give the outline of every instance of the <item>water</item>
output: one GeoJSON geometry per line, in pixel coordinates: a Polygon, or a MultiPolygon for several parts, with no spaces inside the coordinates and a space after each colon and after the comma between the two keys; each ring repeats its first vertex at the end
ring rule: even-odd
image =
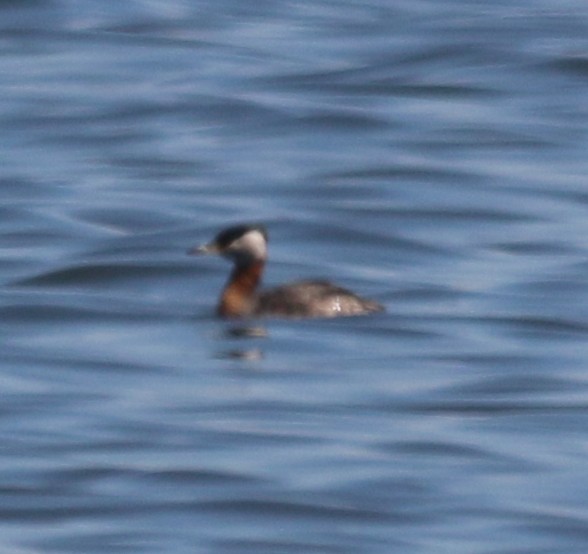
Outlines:
{"type": "Polygon", "coordinates": [[[1,2],[0,6],[0,164],[0,381],[0,552],[329,553],[583,553],[588,549],[588,378],[587,148],[588,8],[584,2],[477,2],[472,0],[301,2],[75,2],[1,2]],[[270,285],[305,276],[329,278],[386,304],[387,314],[332,321],[273,321],[239,325],[216,320],[213,307],[229,267],[221,260],[188,258],[186,248],[209,239],[228,223],[264,220],[271,233],[270,285]]]}

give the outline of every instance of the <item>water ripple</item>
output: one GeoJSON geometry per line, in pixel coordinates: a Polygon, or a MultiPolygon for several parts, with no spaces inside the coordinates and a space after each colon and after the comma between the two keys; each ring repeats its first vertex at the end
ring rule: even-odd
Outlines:
{"type": "Polygon", "coordinates": [[[39,2],[0,2],[3,175],[0,179],[0,374],[3,395],[0,410],[0,552],[146,552],[193,553],[308,552],[406,554],[434,551],[455,553],[586,552],[586,468],[588,300],[586,250],[586,8],[576,0],[550,7],[443,0],[339,2],[112,2],[107,6],[54,0],[49,7],[39,2]],[[245,221],[264,221],[270,233],[270,256],[263,282],[269,286],[302,278],[326,278],[386,303],[386,314],[328,321],[220,321],[213,315],[218,296],[230,270],[225,260],[185,256],[186,248],[209,239],[224,226],[245,221]]]}

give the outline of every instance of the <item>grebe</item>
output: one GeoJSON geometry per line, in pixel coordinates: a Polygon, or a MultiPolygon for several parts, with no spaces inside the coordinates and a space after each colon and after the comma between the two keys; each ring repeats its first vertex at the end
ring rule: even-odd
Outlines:
{"type": "Polygon", "coordinates": [[[307,280],[285,285],[259,293],[257,290],[260,283],[267,258],[268,234],[263,225],[237,225],[221,231],[211,243],[188,250],[188,254],[220,254],[233,262],[234,268],[221,295],[216,312],[223,317],[235,318],[253,316],[302,317],[332,317],[361,315],[383,311],[383,306],[374,301],[362,298],[346,289],[321,280],[307,280]]]}

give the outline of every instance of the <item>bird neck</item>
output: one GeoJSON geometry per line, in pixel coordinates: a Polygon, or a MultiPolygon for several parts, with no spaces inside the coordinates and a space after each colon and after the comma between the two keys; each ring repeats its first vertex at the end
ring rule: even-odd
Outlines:
{"type": "Polygon", "coordinates": [[[226,317],[241,317],[249,315],[253,310],[256,298],[256,290],[261,280],[265,264],[265,260],[259,260],[248,264],[236,265],[231,274],[222,294],[218,308],[219,315],[226,317]]]}

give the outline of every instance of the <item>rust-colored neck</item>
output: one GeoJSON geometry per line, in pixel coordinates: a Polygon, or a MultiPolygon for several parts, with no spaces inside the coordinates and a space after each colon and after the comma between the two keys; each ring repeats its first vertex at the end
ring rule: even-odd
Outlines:
{"type": "Polygon", "coordinates": [[[264,261],[257,261],[247,265],[239,265],[235,267],[231,274],[228,282],[223,291],[218,308],[219,315],[226,317],[242,317],[251,314],[255,303],[255,294],[257,287],[261,280],[264,267],[264,261]]]}

